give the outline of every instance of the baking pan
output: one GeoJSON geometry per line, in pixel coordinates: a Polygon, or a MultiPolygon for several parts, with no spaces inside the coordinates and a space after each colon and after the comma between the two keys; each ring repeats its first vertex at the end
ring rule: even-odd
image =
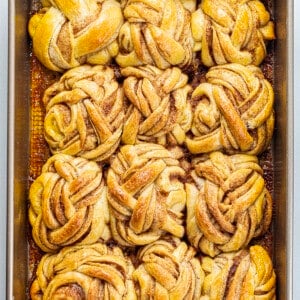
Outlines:
{"type": "MultiPolygon", "coordinates": [[[[24,300],[28,294],[29,258],[28,233],[29,229],[27,217],[29,170],[30,107],[30,41],[27,30],[30,0],[9,1],[9,83],[8,166],[8,209],[7,218],[8,222],[7,245],[7,299],[24,300]]],[[[293,0],[274,0],[274,6],[277,38],[275,42],[275,73],[274,86],[275,94],[276,126],[272,146],[274,165],[274,188],[275,216],[273,224],[274,240],[273,260],[277,276],[277,298],[282,300],[287,299],[292,299],[292,273],[293,249],[292,245],[293,229],[293,99],[292,89],[293,81],[293,0]]]]}
{"type": "Polygon", "coordinates": [[[277,277],[277,299],[293,299],[293,203],[294,199],[293,192],[294,181],[293,158],[293,138],[294,134],[293,121],[294,108],[293,103],[293,51],[294,47],[293,42],[293,1],[288,1],[275,0],[274,5],[276,25],[275,60],[274,85],[276,121],[273,142],[274,174],[274,192],[273,197],[275,204],[275,215],[273,227],[274,233],[274,264],[277,277]]]}

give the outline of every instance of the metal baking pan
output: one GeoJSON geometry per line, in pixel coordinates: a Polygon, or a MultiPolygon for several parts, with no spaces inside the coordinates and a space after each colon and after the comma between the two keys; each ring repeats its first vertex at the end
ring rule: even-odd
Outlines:
{"type": "MultiPolygon", "coordinates": [[[[30,0],[9,1],[9,110],[8,166],[8,209],[7,220],[8,224],[7,243],[7,299],[24,300],[28,294],[28,268],[29,264],[28,235],[29,228],[27,219],[29,162],[30,111],[30,77],[29,50],[30,40],[27,33],[28,16],[30,0]]],[[[292,283],[293,247],[292,242],[293,230],[293,113],[292,75],[293,71],[293,0],[275,0],[274,4],[277,39],[275,43],[275,79],[274,86],[276,98],[275,106],[276,114],[276,127],[273,141],[274,177],[274,188],[275,216],[273,224],[274,240],[274,265],[277,275],[277,298],[282,300],[287,299],[292,299],[292,283]]]]}

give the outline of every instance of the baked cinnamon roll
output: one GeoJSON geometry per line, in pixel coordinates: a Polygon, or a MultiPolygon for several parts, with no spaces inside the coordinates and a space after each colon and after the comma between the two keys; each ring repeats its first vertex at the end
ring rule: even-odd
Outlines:
{"type": "Polygon", "coordinates": [[[191,130],[191,134],[186,138],[186,144],[191,153],[195,154],[200,153],[206,153],[218,150],[223,150],[229,153],[244,153],[256,155],[264,151],[269,145],[272,137],[274,126],[274,113],[273,109],[274,95],[273,89],[271,85],[264,77],[262,72],[258,67],[252,66],[244,66],[237,64],[225,64],[227,65],[217,66],[210,68],[206,75],[206,82],[199,85],[194,91],[192,95],[193,119],[191,130]]]}
{"type": "Polygon", "coordinates": [[[201,59],[204,65],[209,67],[222,64],[231,63],[237,63],[245,65],[259,65],[267,55],[266,42],[275,38],[274,29],[274,25],[270,18],[269,14],[261,1],[253,0],[247,0],[243,1],[235,0],[203,0],[198,9],[192,14],[191,23],[192,32],[196,43],[196,51],[201,50],[201,59]]]}
{"type": "Polygon", "coordinates": [[[123,90],[119,85],[111,68],[104,66],[93,66],[85,65],[70,70],[63,75],[60,80],[46,90],[43,99],[46,110],[45,123],[44,121],[45,138],[49,145],[52,153],[63,153],[76,156],[80,156],[90,160],[103,161],[112,155],[120,143],[126,109],[124,101],[123,90]]]}
{"type": "Polygon", "coordinates": [[[128,0],[124,9],[125,22],[121,27],[118,40],[120,49],[115,61],[122,67],[145,65],[149,64],[154,65],[161,69],[165,69],[174,66],[186,67],[192,64],[194,57],[193,51],[194,43],[191,31],[191,14],[189,10],[185,8],[180,0],[145,1],[139,0],[128,0]]]}
{"type": "Polygon", "coordinates": [[[272,300],[276,299],[276,276],[273,268],[271,259],[265,249],[260,246],[256,245],[247,250],[242,250],[238,252],[228,253],[219,255],[213,259],[208,257],[202,258],[201,265],[205,273],[205,277],[202,291],[203,297],[202,299],[214,299],[218,300],[227,299],[259,299],[272,300]]]}
{"type": "Polygon", "coordinates": [[[143,300],[148,299],[200,299],[202,286],[204,278],[204,273],[201,268],[199,260],[195,257],[196,253],[195,249],[188,246],[185,242],[181,242],[178,238],[166,238],[155,242],[146,246],[139,251],[138,256],[140,263],[139,267],[133,272],[133,279],[138,286],[137,290],[139,294],[139,299],[143,300]]]}
{"type": "Polygon", "coordinates": [[[181,180],[186,173],[179,165],[178,160],[173,158],[171,153],[162,146],[156,144],[144,143],[135,145],[128,145],[121,147],[116,156],[112,159],[107,178],[108,194],[111,221],[110,223],[113,238],[121,245],[127,246],[144,245],[151,243],[158,239],[166,233],[170,233],[177,237],[181,237],[184,235],[183,218],[183,212],[186,202],[186,195],[184,186],[181,180]]]}
{"type": "Polygon", "coordinates": [[[37,245],[45,252],[53,252],[67,245],[80,244],[91,244],[101,239],[105,241],[110,238],[110,233],[108,225],[109,221],[109,211],[108,211],[106,190],[102,175],[102,169],[95,163],[82,158],[76,158],[62,154],[58,154],[49,158],[43,167],[41,175],[31,184],[29,195],[30,201],[29,216],[29,220],[32,227],[32,236],[37,245]]]}
{"type": "Polygon", "coordinates": [[[132,279],[133,266],[129,259],[125,257],[120,249],[116,247],[112,249],[103,244],[97,243],[92,245],[67,247],[62,249],[58,254],[46,254],[41,260],[38,266],[36,274],[36,278],[30,289],[31,299],[35,300],[74,299],[84,299],[88,300],[103,299],[137,299],[132,279]]]}
{"type": "Polygon", "coordinates": [[[48,0],[43,1],[44,7],[30,19],[29,26],[29,32],[33,41],[33,51],[40,61],[49,69],[62,72],[63,70],[72,68],[80,65],[84,63],[99,64],[104,64],[117,55],[119,48],[116,40],[118,36],[120,28],[123,23],[123,17],[120,5],[116,0],[82,0],[78,1],[66,0],[48,0]]]}
{"type": "Polygon", "coordinates": [[[175,67],[164,70],[161,70],[153,66],[148,65],[136,68],[134,67],[128,67],[121,70],[122,75],[126,77],[123,85],[125,94],[132,104],[128,112],[123,132],[122,141],[126,144],[134,144],[139,141],[158,143],[164,145],[179,144],[183,144],[185,138],[185,134],[190,128],[192,119],[191,108],[189,101],[189,94],[191,87],[187,84],[188,80],[187,75],[183,74],[180,69],[175,67]]]}
{"type": "Polygon", "coordinates": [[[193,167],[191,174],[192,182],[186,184],[187,200],[187,223],[186,227],[188,239],[194,247],[211,256],[215,256],[221,252],[227,252],[236,251],[248,245],[252,238],[260,236],[268,230],[272,216],[272,199],[270,194],[265,186],[265,182],[263,178],[263,172],[255,156],[239,154],[230,156],[226,156],[220,152],[214,152],[210,154],[208,159],[203,161],[195,159],[193,162],[193,167]]]}

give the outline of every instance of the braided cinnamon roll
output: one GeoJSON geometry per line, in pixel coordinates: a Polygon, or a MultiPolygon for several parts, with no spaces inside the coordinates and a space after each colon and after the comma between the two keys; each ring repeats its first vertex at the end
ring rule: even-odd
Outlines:
{"type": "Polygon", "coordinates": [[[256,0],[203,0],[200,5],[198,10],[192,14],[191,23],[192,32],[196,43],[195,47],[197,51],[201,50],[201,59],[204,65],[209,66],[231,63],[238,63],[244,65],[260,65],[267,53],[265,42],[275,38],[274,29],[274,24],[270,20],[270,16],[261,2],[256,0]]]}
{"type": "Polygon", "coordinates": [[[193,160],[193,169],[191,173],[192,182],[186,184],[187,200],[187,236],[192,245],[206,254],[214,256],[222,252],[227,252],[236,251],[248,245],[252,238],[260,236],[266,232],[271,222],[272,214],[272,198],[265,186],[265,182],[263,178],[263,172],[255,156],[239,154],[230,156],[227,156],[219,152],[213,152],[205,162],[193,160]]]}
{"type": "Polygon", "coordinates": [[[122,140],[125,144],[134,144],[138,141],[158,143],[163,145],[178,144],[182,144],[185,139],[185,133],[190,129],[192,118],[191,109],[188,97],[188,94],[191,88],[187,83],[189,78],[176,67],[167,69],[163,71],[153,66],[148,65],[136,68],[132,67],[128,67],[121,70],[122,75],[127,77],[124,82],[124,90],[125,94],[132,104],[129,110],[123,133],[122,140]]]}
{"type": "Polygon", "coordinates": [[[274,95],[273,89],[271,85],[264,77],[261,70],[257,67],[253,66],[244,66],[237,64],[229,64],[210,68],[206,75],[206,83],[201,83],[194,91],[192,95],[193,109],[193,120],[191,130],[191,134],[186,140],[186,144],[191,153],[205,153],[218,150],[224,150],[228,153],[234,153],[241,152],[249,154],[256,155],[262,152],[268,147],[272,137],[274,126],[274,113],[273,109],[274,95]]]}
{"type": "Polygon", "coordinates": [[[106,195],[106,190],[102,176],[102,170],[95,162],[91,162],[82,158],[74,158],[70,156],[62,154],[58,154],[49,158],[45,165],[43,166],[41,175],[34,181],[30,188],[29,196],[30,200],[29,217],[30,224],[32,225],[32,236],[37,245],[45,252],[53,252],[65,246],[75,244],[91,244],[100,239],[107,240],[110,236],[108,224],[109,220],[109,214],[106,195]]]}
{"type": "Polygon", "coordinates": [[[44,125],[45,131],[45,138],[49,145],[52,153],[63,153],[82,157],[90,160],[103,161],[113,154],[120,143],[126,108],[124,104],[124,100],[123,91],[116,80],[112,69],[105,66],[93,66],[85,65],[70,70],[63,75],[60,80],[47,89],[43,99],[46,109],[46,113],[44,125]]]}
{"type": "Polygon", "coordinates": [[[99,64],[104,64],[110,61],[111,58],[117,55],[119,48],[116,40],[121,26],[123,23],[123,17],[119,3],[114,0],[82,0],[78,1],[66,0],[47,0],[42,2],[45,7],[32,17],[29,23],[29,32],[33,41],[33,51],[40,61],[49,69],[62,72],[65,69],[69,69],[80,65],[84,63],[99,64]]]}
{"type": "Polygon", "coordinates": [[[239,299],[243,300],[250,299],[260,299],[271,300],[276,299],[276,276],[273,268],[271,259],[265,249],[258,245],[254,245],[248,250],[242,250],[238,252],[228,253],[219,255],[213,259],[208,257],[202,258],[201,265],[205,273],[205,276],[202,293],[203,297],[199,299],[214,299],[218,300],[227,299],[239,299]]]}
{"type": "Polygon", "coordinates": [[[133,273],[133,280],[138,284],[139,299],[189,299],[200,299],[202,286],[204,278],[204,273],[201,268],[199,260],[195,257],[196,253],[195,249],[182,242],[177,238],[171,238],[159,240],[141,249],[138,254],[138,259],[142,262],[139,266],[133,273]]]}
{"type": "Polygon", "coordinates": [[[116,58],[117,63],[122,67],[145,65],[149,64],[154,65],[161,69],[165,69],[175,65],[182,67],[191,65],[194,58],[193,50],[194,42],[192,37],[190,21],[191,17],[190,11],[184,7],[180,0],[145,1],[141,0],[128,0],[124,10],[125,22],[121,28],[118,39],[120,50],[116,58]]]}
{"type": "Polygon", "coordinates": [[[98,243],[91,245],[66,247],[56,254],[46,254],[39,263],[36,274],[37,276],[31,287],[30,293],[33,300],[78,299],[94,300],[97,299],[123,299],[132,300],[136,299],[136,295],[132,280],[132,276],[133,266],[129,259],[125,258],[120,248],[115,247],[111,249],[103,244],[98,243]]]}
{"type": "Polygon", "coordinates": [[[184,227],[182,226],[183,216],[186,200],[186,194],[181,179],[185,174],[184,170],[179,166],[178,160],[173,158],[171,153],[163,147],[156,144],[145,143],[132,146],[128,145],[121,147],[119,152],[112,161],[109,169],[107,178],[109,207],[111,220],[110,224],[113,237],[118,243],[125,246],[146,245],[158,239],[165,233],[170,233],[177,237],[182,237],[184,233],[184,227]]]}

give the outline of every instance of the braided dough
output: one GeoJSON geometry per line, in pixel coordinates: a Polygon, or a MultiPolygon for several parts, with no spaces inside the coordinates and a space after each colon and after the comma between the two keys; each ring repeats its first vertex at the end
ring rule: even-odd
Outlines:
{"type": "Polygon", "coordinates": [[[169,151],[160,145],[147,143],[148,144],[129,145],[121,147],[115,158],[112,161],[108,173],[107,180],[109,208],[110,206],[111,228],[113,238],[121,245],[127,246],[144,245],[148,244],[158,239],[165,233],[170,233],[177,237],[182,237],[184,234],[184,228],[182,224],[183,218],[183,212],[186,202],[186,194],[181,179],[185,175],[185,171],[179,166],[178,160],[174,159],[169,151]]]}
{"type": "Polygon", "coordinates": [[[265,185],[262,170],[255,155],[262,153],[269,145],[274,130],[273,89],[258,67],[267,54],[266,42],[275,38],[274,25],[263,4],[256,0],[202,0],[197,10],[195,0],[42,0],[43,8],[29,20],[29,28],[35,55],[48,69],[61,72],[68,70],[59,80],[46,90],[43,99],[46,111],[44,123],[45,138],[53,155],[43,167],[41,175],[31,184],[29,216],[33,239],[41,250],[48,253],[40,261],[30,292],[32,300],[85,299],[145,299],[275,299],[275,275],[270,257],[260,245],[247,248],[253,239],[267,233],[272,217],[272,199],[265,185]],[[195,78],[189,86],[187,75],[182,72],[196,70],[198,62],[197,51],[204,65],[210,67],[203,82],[202,78],[195,78]],[[122,86],[118,82],[113,69],[105,65],[113,59],[120,67],[122,86]],[[129,247],[126,258],[120,248],[101,244],[101,242],[129,247]],[[198,79],[202,82],[191,92],[198,79]],[[192,246],[187,245],[181,238],[188,240],[192,246]],[[104,181],[102,167],[106,171],[104,181]]]}
{"type": "Polygon", "coordinates": [[[274,24],[270,20],[270,16],[262,3],[256,0],[202,0],[198,10],[192,14],[191,26],[196,45],[195,49],[201,52],[201,59],[203,64],[209,67],[229,63],[238,63],[244,65],[259,65],[263,60],[267,53],[265,42],[275,38],[274,29],[274,24]]]}
{"type": "Polygon", "coordinates": [[[244,153],[256,155],[264,151],[269,145],[273,134],[274,124],[274,113],[273,109],[274,97],[273,89],[271,85],[264,77],[262,72],[258,67],[252,66],[244,66],[237,64],[229,64],[210,68],[206,75],[206,82],[199,85],[194,91],[192,95],[193,115],[193,120],[191,130],[191,135],[186,138],[186,144],[191,153],[195,154],[200,153],[206,153],[218,150],[224,150],[228,153],[244,153]]]}
{"type": "Polygon", "coordinates": [[[121,250],[117,247],[109,248],[105,245],[97,243],[92,245],[67,247],[63,249],[57,254],[46,254],[41,260],[37,269],[37,277],[31,287],[30,293],[33,300],[76,299],[94,300],[96,299],[137,300],[132,278],[133,266],[129,259],[125,258],[121,250]]]}
{"type": "Polygon", "coordinates": [[[189,94],[191,87],[187,84],[188,77],[175,67],[164,70],[161,70],[153,66],[146,65],[136,68],[132,67],[128,67],[121,70],[122,75],[126,77],[123,84],[125,94],[132,104],[128,111],[127,118],[124,128],[122,140],[125,144],[134,144],[139,141],[158,143],[165,146],[170,145],[183,144],[185,137],[185,133],[190,129],[192,118],[191,109],[189,101],[189,94]]]}
{"type": "Polygon", "coordinates": [[[117,1],[113,0],[48,0],[43,2],[45,7],[31,18],[29,24],[29,32],[33,41],[33,51],[38,58],[48,69],[62,72],[63,70],[73,68],[83,63],[102,64],[109,62],[111,58],[117,55],[119,48],[116,40],[121,26],[123,23],[123,17],[120,5],[117,1]]]}
{"type": "Polygon", "coordinates": [[[114,72],[111,68],[104,66],[92,66],[85,65],[70,70],[63,75],[59,81],[46,90],[43,99],[46,109],[46,113],[44,125],[45,131],[45,138],[49,145],[52,153],[62,153],[79,156],[90,160],[103,161],[112,155],[120,143],[124,121],[126,107],[124,103],[123,91],[119,85],[115,78],[114,72]]]}
{"type": "Polygon", "coordinates": [[[221,254],[213,259],[208,257],[203,257],[201,265],[205,273],[205,277],[202,292],[203,296],[202,300],[214,299],[219,300],[223,299],[227,300],[234,299],[239,299],[243,300],[250,299],[255,299],[276,300],[276,295],[275,291],[276,287],[276,276],[273,268],[271,259],[265,249],[259,245],[255,245],[246,250],[231,253],[221,254]]]}
{"type": "Polygon", "coordinates": [[[106,190],[102,176],[102,170],[95,162],[91,162],[81,158],[76,158],[62,154],[58,154],[49,158],[45,165],[43,166],[41,175],[31,184],[29,195],[30,202],[29,215],[29,220],[32,227],[32,235],[37,245],[45,252],[54,252],[64,246],[76,244],[91,244],[100,239],[107,240],[111,236],[107,225],[109,221],[109,213],[107,203],[106,190]]]}
{"type": "Polygon", "coordinates": [[[133,272],[133,279],[138,286],[139,295],[139,299],[143,300],[150,299],[170,299],[187,300],[200,299],[202,285],[204,278],[204,273],[201,268],[199,260],[195,257],[196,253],[195,249],[189,246],[185,243],[176,238],[168,238],[158,241],[146,246],[139,251],[138,258],[141,263],[137,269],[133,272]]]}
{"type": "Polygon", "coordinates": [[[193,50],[194,42],[192,37],[190,21],[191,15],[190,11],[185,8],[180,0],[156,0],[152,1],[138,0],[128,0],[124,9],[125,24],[121,27],[118,39],[120,50],[116,57],[116,61],[121,67],[145,65],[149,64],[157,66],[161,69],[165,69],[175,65],[184,67],[192,64],[194,57],[193,50]]]}
{"type": "Polygon", "coordinates": [[[261,167],[258,164],[258,159],[254,156],[240,154],[227,156],[219,152],[214,152],[209,155],[209,159],[202,162],[195,159],[191,176],[194,182],[186,184],[187,200],[187,236],[192,245],[210,256],[214,256],[222,252],[227,252],[236,251],[248,245],[252,238],[260,236],[265,233],[271,223],[272,213],[272,201],[271,196],[265,186],[261,167]]]}

